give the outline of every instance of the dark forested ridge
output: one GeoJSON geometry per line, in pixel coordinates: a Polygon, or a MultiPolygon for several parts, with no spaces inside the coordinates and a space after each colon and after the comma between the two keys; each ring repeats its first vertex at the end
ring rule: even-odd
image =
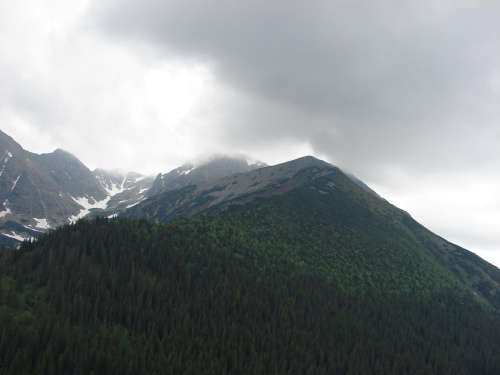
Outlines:
{"type": "Polygon", "coordinates": [[[361,232],[338,225],[328,228],[328,215],[318,214],[319,206],[314,209],[317,220],[312,221],[288,200],[278,197],[223,214],[175,220],[167,224],[153,224],[144,220],[114,219],[83,220],[51,232],[34,242],[25,242],[19,250],[1,249],[0,373],[11,374],[140,374],[223,374],[350,374],[500,374],[500,320],[496,309],[476,297],[462,281],[423,254],[411,257],[412,248],[398,256],[395,246],[382,237],[370,244],[361,232]]]}

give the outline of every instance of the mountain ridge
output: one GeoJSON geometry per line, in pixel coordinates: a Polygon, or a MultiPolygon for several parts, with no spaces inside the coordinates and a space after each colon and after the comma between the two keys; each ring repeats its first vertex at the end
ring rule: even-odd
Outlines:
{"type": "MultiPolygon", "coordinates": [[[[307,156],[273,166],[264,166],[261,162],[251,163],[243,156],[233,159],[220,155],[202,163],[196,169],[194,164],[185,164],[164,175],[177,176],[161,187],[161,192],[149,198],[147,194],[157,180],[133,172],[97,170],[91,171],[70,153],[59,148],[52,153],[38,155],[26,151],[9,136],[0,132],[0,152],[3,156],[0,177],[0,194],[5,210],[0,212],[0,230],[7,238],[4,244],[13,245],[8,240],[20,241],[24,237],[32,237],[63,224],[74,222],[82,217],[115,216],[142,218],[157,222],[168,222],[180,216],[190,217],[203,214],[215,214],[242,210],[260,200],[283,196],[300,191],[319,195],[311,201],[315,206],[320,198],[334,197],[345,206],[339,205],[337,201],[329,201],[328,205],[335,206],[342,220],[358,227],[362,223],[374,234],[374,223],[386,232],[396,231],[406,239],[427,247],[438,255],[436,261],[449,265],[453,272],[474,291],[492,304],[500,304],[500,277],[499,270],[474,254],[441,238],[414,221],[408,213],[392,205],[354,176],[329,163],[311,156],[307,156]],[[62,220],[49,220],[49,212],[55,208],[62,214],[62,220]],[[354,220],[346,207],[364,214],[354,220]],[[23,202],[30,202],[29,210],[22,206],[23,202]],[[365,222],[367,217],[372,217],[373,223],[365,222]],[[22,214],[16,219],[15,209],[22,214]],[[235,169],[243,172],[231,174],[235,169]]],[[[302,204],[299,199],[296,204],[302,204]]]]}
{"type": "Polygon", "coordinates": [[[242,154],[234,155],[218,154],[196,160],[185,164],[164,174],[160,173],[156,178],[137,173],[98,168],[91,172],[74,154],[59,148],[50,153],[36,154],[25,150],[11,137],[0,130],[0,244],[12,246],[26,239],[35,237],[46,231],[87,216],[91,217],[102,216],[110,217],[121,213],[160,191],[186,186],[236,173],[255,169],[266,165],[259,161],[252,161],[242,154]]]}
{"type": "MultiPolygon", "coordinates": [[[[0,256],[0,372],[8,374],[39,373],[203,373],[260,374],[264,373],[469,374],[498,374],[500,370],[500,270],[469,251],[451,243],[428,230],[407,213],[386,201],[361,181],[329,163],[309,156],[276,165],[208,179],[201,173],[199,182],[186,178],[196,171],[193,165],[171,171],[181,180],[146,200],[141,175],[95,169],[93,173],[105,195],[104,200],[90,202],[90,197],[69,197],[78,204],[84,217],[42,234],[36,241],[24,241],[17,250],[1,247],[0,256]],[[143,197],[131,206],[116,197],[128,193],[143,197]],[[118,217],[91,217],[105,212],[112,205],[118,217]]],[[[7,151],[2,163],[7,178],[0,181],[7,190],[18,192],[38,175],[31,171],[12,168],[15,152],[7,151]]],[[[72,174],[81,167],[72,157],[58,151],[49,165],[63,173],[54,175],[73,189],[72,174]]],[[[4,226],[13,231],[27,226],[8,220],[4,226]]],[[[35,161],[37,155],[24,153],[23,166],[35,161]]],[[[36,218],[37,226],[47,226],[47,220],[36,218]]]]}
{"type": "MultiPolygon", "coordinates": [[[[296,215],[295,232],[305,231],[300,222],[310,221],[327,228],[334,228],[338,225],[360,237],[360,257],[367,257],[362,247],[371,248],[370,241],[381,242],[380,248],[371,250],[384,258],[384,248],[388,246],[394,254],[399,251],[407,254],[405,260],[412,260],[413,265],[408,269],[404,259],[400,259],[397,267],[410,273],[419,269],[419,256],[428,262],[427,268],[442,267],[438,273],[446,274],[445,279],[457,281],[490,304],[500,307],[500,270],[467,250],[455,245],[436,235],[417,222],[405,211],[394,206],[331,164],[312,157],[304,157],[292,161],[173,190],[166,191],[144,201],[123,213],[122,217],[143,218],[158,223],[167,223],[179,217],[196,217],[201,215],[230,214],[252,210],[262,204],[264,208],[270,202],[284,202],[277,211],[286,210],[289,221],[296,215]],[[308,217],[301,214],[308,211],[308,217]]],[[[278,224],[270,222],[266,225],[278,232],[281,226],[293,225],[284,219],[278,224]]],[[[324,229],[321,236],[336,237],[333,229],[324,229]]],[[[322,244],[336,252],[335,240],[322,244]]],[[[373,265],[369,262],[363,265],[369,271],[373,265]]],[[[421,284],[425,276],[419,276],[421,284]]],[[[347,246],[341,241],[338,246],[347,246]]],[[[406,287],[411,288],[412,280],[406,287]]],[[[397,260],[401,255],[394,255],[397,260]]],[[[252,226],[250,219],[247,225],[252,226]]],[[[366,280],[359,283],[370,283],[366,280]]]]}
{"type": "MultiPolygon", "coordinates": [[[[324,174],[337,173],[342,173],[340,169],[327,162],[318,159],[312,156],[306,156],[273,166],[269,166],[242,173],[234,174],[216,179],[182,187],[178,189],[173,189],[157,194],[155,198],[146,201],[128,211],[125,216],[134,217],[143,216],[154,220],[153,216],[149,215],[144,207],[149,205],[154,206],[153,201],[170,200],[169,196],[175,196],[175,205],[171,208],[176,211],[172,218],[184,211],[187,216],[191,216],[191,212],[199,213],[209,207],[225,202],[235,202],[239,198],[244,200],[245,196],[256,194],[263,196],[282,193],[293,188],[298,183],[304,182],[307,178],[318,178],[324,174]],[[200,198],[195,202],[190,201],[196,197],[200,198]],[[187,193],[182,198],[178,195],[183,193],[187,193]],[[311,173],[306,172],[309,168],[311,173]],[[300,176],[299,173],[306,173],[300,176]]],[[[378,199],[383,199],[371,189],[362,188],[367,192],[378,199]]],[[[169,213],[169,208],[164,207],[161,211],[169,213]]],[[[348,178],[357,184],[352,178],[348,178]]]]}
{"type": "MultiPolygon", "coordinates": [[[[117,192],[109,190],[102,180],[98,179],[95,172],[90,171],[76,156],[60,148],[50,153],[36,154],[25,150],[11,137],[0,130],[0,244],[9,245],[14,245],[27,238],[39,235],[45,231],[76,220],[90,212],[106,205],[117,192]]],[[[134,204],[140,199],[129,192],[127,197],[121,196],[123,201],[129,199],[134,204]]],[[[149,188],[153,180],[144,176],[143,183],[149,188]]]]}
{"type": "Polygon", "coordinates": [[[199,183],[206,182],[237,173],[241,173],[267,166],[265,163],[251,160],[244,155],[215,154],[208,158],[201,158],[184,164],[164,174],[158,174],[153,185],[147,194],[148,198],[167,190],[172,190],[199,183]]]}

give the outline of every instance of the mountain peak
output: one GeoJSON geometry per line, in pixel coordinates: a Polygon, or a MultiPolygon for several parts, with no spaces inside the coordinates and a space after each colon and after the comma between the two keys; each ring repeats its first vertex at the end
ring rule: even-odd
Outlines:
{"type": "Polygon", "coordinates": [[[111,169],[100,168],[96,168],[93,172],[96,175],[108,175],[116,177],[125,177],[129,172],[126,171],[122,169],[117,168],[111,169]]]}
{"type": "Polygon", "coordinates": [[[148,192],[148,197],[151,197],[163,191],[181,188],[186,186],[210,181],[230,175],[247,172],[253,170],[267,166],[267,164],[250,158],[243,154],[236,154],[232,155],[224,154],[211,154],[213,155],[199,157],[165,174],[159,174],[150,190],[148,192]]]}
{"type": "Polygon", "coordinates": [[[71,154],[71,153],[61,148],[58,148],[54,150],[53,153],[68,154],[72,155],[71,154]]]}
{"type": "MultiPolygon", "coordinates": [[[[222,204],[226,206],[248,201],[263,196],[280,195],[308,182],[327,175],[338,176],[348,184],[350,180],[335,166],[311,156],[301,158],[273,166],[252,169],[242,160],[238,162],[231,158],[229,162],[219,159],[198,168],[194,168],[187,174],[179,174],[180,168],[174,170],[165,175],[159,175],[154,183],[164,188],[157,190],[151,189],[149,196],[152,200],[140,204],[126,215],[134,216],[138,212],[143,215],[152,208],[156,215],[169,219],[179,214],[183,216],[189,216],[200,213],[222,204]],[[227,168],[227,163],[242,166],[244,163],[246,170],[239,172],[220,169],[221,165],[227,168]],[[208,173],[209,178],[203,178],[208,173]],[[178,190],[172,194],[173,189],[178,190]]],[[[330,189],[336,184],[331,183],[330,189]]],[[[354,185],[351,180],[350,184],[354,185]]]]}
{"type": "Polygon", "coordinates": [[[3,151],[14,153],[23,152],[24,150],[20,144],[16,142],[13,138],[8,135],[0,130],[0,152],[3,151]]]}
{"type": "Polygon", "coordinates": [[[201,155],[184,164],[187,165],[192,165],[201,166],[213,163],[232,162],[245,162],[248,166],[255,165],[260,167],[268,165],[266,163],[250,157],[242,153],[227,154],[225,153],[216,153],[212,154],[206,155],[201,155]]]}
{"type": "Polygon", "coordinates": [[[305,156],[280,164],[281,165],[289,165],[298,168],[308,167],[312,166],[327,167],[335,167],[334,165],[325,161],[319,159],[313,156],[307,155],[309,156],[305,156]]]}
{"type": "Polygon", "coordinates": [[[68,158],[74,159],[79,161],[77,157],[73,154],[61,148],[58,148],[53,151],[54,152],[43,154],[41,155],[50,155],[68,158]]]}

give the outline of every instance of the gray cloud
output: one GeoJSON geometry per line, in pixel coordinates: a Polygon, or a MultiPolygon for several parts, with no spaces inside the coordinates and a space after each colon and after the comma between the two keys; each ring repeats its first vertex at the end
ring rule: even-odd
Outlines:
{"type": "Polygon", "coordinates": [[[151,1],[148,7],[133,1],[120,1],[97,11],[103,29],[116,35],[152,43],[168,54],[175,54],[210,64],[221,83],[239,92],[241,102],[225,110],[225,118],[218,119],[229,142],[262,142],[263,135],[270,141],[285,134],[289,137],[308,141],[317,152],[328,155],[332,161],[359,169],[363,163],[371,168],[378,162],[407,162],[414,168],[428,168],[430,160],[440,160],[450,169],[459,161],[466,164],[469,149],[478,148],[479,153],[484,153],[477,139],[488,135],[498,117],[482,118],[495,103],[488,81],[500,62],[500,27],[498,23],[499,7],[493,3],[455,4],[437,3],[434,7],[422,2],[371,1],[256,2],[202,1],[177,2],[151,1]]]}

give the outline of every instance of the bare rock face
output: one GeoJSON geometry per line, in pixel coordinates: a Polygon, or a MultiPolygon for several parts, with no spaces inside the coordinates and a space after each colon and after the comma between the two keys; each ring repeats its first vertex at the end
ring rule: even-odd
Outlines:
{"type": "Polygon", "coordinates": [[[12,245],[27,238],[35,237],[50,229],[73,222],[85,216],[101,216],[110,217],[123,213],[148,198],[165,191],[214,180],[226,176],[251,171],[267,165],[258,161],[251,161],[243,155],[216,155],[206,159],[187,163],[165,174],[159,174],[156,178],[133,172],[98,169],[91,171],[80,160],[70,153],[61,149],[45,154],[36,154],[25,150],[8,135],[0,131],[0,245],[12,245]]]}
{"type": "Polygon", "coordinates": [[[341,185],[360,194],[365,194],[378,201],[383,199],[370,189],[360,187],[353,179],[342,172],[339,168],[310,156],[308,156],[274,166],[258,168],[244,173],[231,174],[220,178],[215,178],[198,183],[187,184],[183,186],[175,185],[175,181],[166,186],[175,186],[170,188],[165,188],[160,192],[124,213],[127,217],[143,217],[158,222],[165,222],[179,216],[191,216],[199,214],[226,210],[229,206],[244,204],[258,198],[282,194],[302,185],[324,176],[330,176],[330,181],[322,192],[327,193],[341,185]]]}
{"type": "Polygon", "coordinates": [[[140,201],[153,183],[153,178],[125,172],[126,178],[122,176],[119,182],[103,176],[103,171],[97,173],[90,170],[72,154],[61,149],[45,154],[35,154],[25,150],[8,135],[0,131],[0,244],[11,245],[24,239],[39,235],[49,229],[72,222],[81,217],[106,209],[110,212],[118,204],[108,205],[119,200],[125,208],[140,201]]]}

